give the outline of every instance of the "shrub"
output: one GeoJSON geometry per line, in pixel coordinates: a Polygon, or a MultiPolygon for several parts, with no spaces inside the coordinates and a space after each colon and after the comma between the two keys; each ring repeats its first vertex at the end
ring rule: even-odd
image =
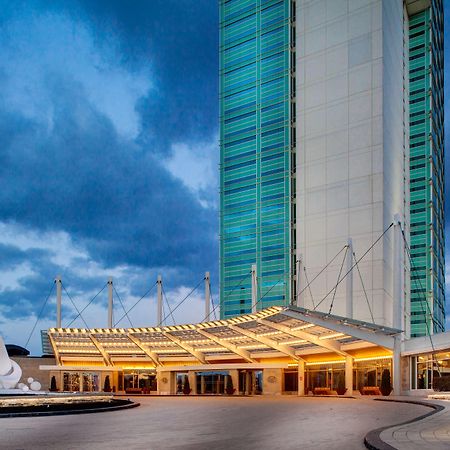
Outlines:
{"type": "Polygon", "coordinates": [[[336,390],[338,394],[339,395],[343,395],[345,394],[347,390],[345,386],[345,376],[341,371],[338,375],[337,380],[337,386],[336,390]]]}
{"type": "Polygon", "coordinates": [[[184,380],[183,393],[186,395],[190,394],[191,390],[189,380],[188,375],[185,375],[184,380]]]}
{"type": "Polygon", "coordinates": [[[433,389],[440,392],[445,391],[450,391],[450,376],[446,375],[447,376],[442,376],[434,377],[433,382],[433,389]]]}
{"type": "Polygon", "coordinates": [[[228,395],[232,395],[233,394],[235,390],[233,385],[233,381],[231,375],[228,375],[227,377],[226,388],[226,392],[228,395]]]}
{"type": "Polygon", "coordinates": [[[50,391],[54,392],[57,391],[56,379],[55,376],[52,376],[50,386],[50,391]]]}
{"type": "Polygon", "coordinates": [[[382,394],[382,395],[387,396],[391,393],[392,389],[391,383],[390,372],[388,369],[384,369],[382,373],[380,390],[382,394]]]}
{"type": "Polygon", "coordinates": [[[106,375],[104,382],[104,392],[111,392],[110,378],[109,375],[106,375]]]}

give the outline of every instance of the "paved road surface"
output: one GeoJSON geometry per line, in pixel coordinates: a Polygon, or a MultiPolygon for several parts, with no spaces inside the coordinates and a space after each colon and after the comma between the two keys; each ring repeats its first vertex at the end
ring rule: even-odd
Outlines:
{"type": "Polygon", "coordinates": [[[248,398],[212,397],[208,398],[196,397],[139,398],[141,407],[123,411],[66,416],[0,419],[0,448],[10,450],[56,449],[61,450],[84,449],[94,449],[199,450],[237,450],[294,449],[343,450],[364,449],[363,438],[369,430],[408,420],[427,412],[428,408],[416,405],[397,403],[379,402],[367,399],[321,398],[303,398],[284,396],[280,397],[252,397],[248,398]]]}
{"type": "Polygon", "coordinates": [[[390,428],[382,432],[380,436],[383,441],[400,450],[439,450],[450,449],[450,405],[448,401],[440,401],[432,400],[433,403],[441,404],[445,409],[422,420],[407,425],[390,428]]]}

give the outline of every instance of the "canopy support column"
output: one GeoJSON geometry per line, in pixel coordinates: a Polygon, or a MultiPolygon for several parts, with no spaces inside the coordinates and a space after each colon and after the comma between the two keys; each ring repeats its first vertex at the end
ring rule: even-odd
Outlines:
{"type": "Polygon", "coordinates": [[[346,394],[348,395],[352,395],[353,391],[353,357],[349,355],[347,357],[346,355],[345,366],[345,382],[346,394]]]}
{"type": "Polygon", "coordinates": [[[157,281],[157,326],[161,326],[162,325],[163,317],[162,306],[163,308],[162,297],[162,276],[158,274],[157,281]]]}
{"type": "Polygon", "coordinates": [[[61,276],[57,275],[55,279],[56,287],[56,326],[57,328],[61,328],[61,309],[62,289],[62,283],[61,276]]]}
{"type": "Polygon", "coordinates": [[[110,276],[107,283],[108,287],[108,328],[113,328],[113,280],[110,276]]]}
{"type": "Polygon", "coordinates": [[[399,335],[394,337],[394,341],[393,362],[392,364],[393,368],[392,379],[393,395],[401,395],[401,336],[399,335]]]}
{"type": "Polygon", "coordinates": [[[298,395],[300,396],[304,396],[305,394],[305,361],[303,360],[299,360],[298,363],[298,395]]]}
{"type": "Polygon", "coordinates": [[[257,272],[256,265],[252,265],[251,270],[251,279],[252,283],[251,285],[252,289],[251,294],[252,292],[252,306],[251,310],[252,314],[257,312],[257,272]]]}

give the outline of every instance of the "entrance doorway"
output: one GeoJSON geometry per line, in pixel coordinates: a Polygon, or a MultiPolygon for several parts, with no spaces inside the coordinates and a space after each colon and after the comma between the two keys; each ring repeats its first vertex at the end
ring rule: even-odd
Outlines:
{"type": "Polygon", "coordinates": [[[228,371],[212,371],[210,372],[197,372],[196,375],[197,393],[200,394],[221,395],[225,393],[226,385],[226,377],[230,375],[228,371]]]}
{"type": "Polygon", "coordinates": [[[263,390],[263,385],[262,380],[263,374],[262,370],[244,370],[238,370],[239,382],[239,395],[258,395],[262,394],[263,390]]]}

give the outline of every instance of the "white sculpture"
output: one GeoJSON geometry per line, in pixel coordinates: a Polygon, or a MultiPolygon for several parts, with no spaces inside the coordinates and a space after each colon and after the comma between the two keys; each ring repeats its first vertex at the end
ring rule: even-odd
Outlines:
{"type": "Polygon", "coordinates": [[[35,391],[40,391],[42,386],[41,387],[41,383],[36,380],[34,380],[34,381],[30,383],[30,388],[31,390],[37,392],[35,391]]]}
{"type": "Polygon", "coordinates": [[[11,389],[15,388],[19,381],[22,375],[22,371],[19,365],[14,361],[10,359],[8,354],[3,340],[0,335],[0,388],[7,389],[11,389]]]}

